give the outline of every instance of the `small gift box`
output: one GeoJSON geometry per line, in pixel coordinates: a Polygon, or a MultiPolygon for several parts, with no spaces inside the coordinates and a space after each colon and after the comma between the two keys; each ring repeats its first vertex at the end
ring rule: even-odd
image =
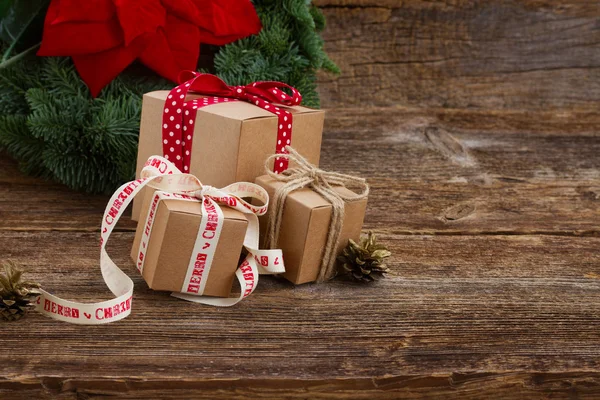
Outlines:
{"type": "Polygon", "coordinates": [[[255,182],[266,190],[271,200],[270,211],[261,218],[261,235],[265,248],[281,248],[287,269],[281,276],[296,284],[316,281],[320,282],[330,278],[335,274],[336,257],[348,243],[348,239],[359,240],[366,209],[369,188],[364,179],[351,176],[323,171],[312,165],[293,149],[288,147],[289,153],[286,157],[296,165],[279,175],[268,170],[269,174],[257,178],[255,182]],[[349,190],[353,186],[359,187],[359,194],[349,190]]]}
{"type": "MultiPolygon", "coordinates": [[[[280,82],[260,82],[244,86],[230,87],[214,75],[188,72],[181,76],[183,83],[170,91],[158,91],[144,94],[140,131],[136,174],[138,178],[147,158],[154,154],[162,154],[183,172],[195,174],[204,183],[220,187],[239,181],[253,182],[263,171],[263,160],[273,153],[285,154],[285,146],[291,144],[305,155],[310,162],[318,165],[324,117],[324,112],[299,106],[302,96],[294,89],[280,82]],[[283,91],[282,87],[290,89],[292,96],[283,91]]],[[[279,173],[288,167],[287,159],[275,157],[269,167],[279,173]]],[[[142,202],[135,198],[132,215],[133,220],[138,220],[142,202]]]]}
{"type": "MultiPolygon", "coordinates": [[[[194,279],[194,271],[191,278],[186,280],[202,219],[202,204],[199,200],[156,191],[147,190],[141,208],[141,218],[138,224],[131,253],[131,257],[136,263],[149,287],[155,290],[179,292],[185,291],[190,284],[200,284],[194,279]]],[[[222,207],[223,223],[208,274],[201,274],[199,269],[195,276],[205,275],[206,281],[203,294],[208,296],[229,297],[242,250],[248,222],[244,214],[234,209],[222,207]]],[[[204,269],[203,256],[195,260],[194,267],[204,269]]],[[[215,231],[207,230],[208,236],[212,236],[215,231]]]]}
{"type": "Polygon", "coordinates": [[[138,269],[151,287],[160,290],[171,290],[174,297],[197,303],[222,307],[233,306],[254,292],[261,274],[279,274],[285,271],[281,250],[259,250],[259,230],[258,217],[267,211],[269,200],[266,190],[253,183],[237,182],[220,189],[202,184],[197,177],[183,173],[173,164],[161,156],[151,156],[145,163],[139,179],[125,183],[115,191],[109,200],[103,216],[100,232],[100,268],[104,281],[114,296],[109,300],[93,303],[82,303],[65,300],[40,289],[35,300],[37,310],[53,318],[71,323],[89,325],[105,324],[126,318],[132,311],[134,283],[109,256],[106,246],[117,223],[130,203],[144,188],[149,189],[144,204],[144,220],[139,223],[131,255],[138,269]],[[229,297],[233,278],[237,278],[241,289],[237,297],[229,297]],[[243,246],[246,254],[237,268],[243,246]],[[257,206],[244,199],[258,201],[257,206]]]}

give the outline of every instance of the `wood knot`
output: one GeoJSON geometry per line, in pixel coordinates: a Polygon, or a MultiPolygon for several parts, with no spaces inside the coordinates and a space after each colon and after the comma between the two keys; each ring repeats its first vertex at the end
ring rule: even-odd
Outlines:
{"type": "Polygon", "coordinates": [[[592,190],[582,190],[581,193],[582,198],[586,200],[592,200],[590,201],[599,200],[600,198],[600,193],[597,192],[592,190]]]}
{"type": "Polygon", "coordinates": [[[429,127],[424,130],[424,135],[428,142],[441,154],[452,161],[464,167],[472,166],[476,165],[476,163],[467,150],[460,142],[460,141],[448,132],[438,127],[429,127]]]}
{"type": "Polygon", "coordinates": [[[476,205],[472,203],[461,203],[450,207],[443,212],[442,219],[445,221],[455,221],[466,217],[474,213],[476,209],[476,205]]]}

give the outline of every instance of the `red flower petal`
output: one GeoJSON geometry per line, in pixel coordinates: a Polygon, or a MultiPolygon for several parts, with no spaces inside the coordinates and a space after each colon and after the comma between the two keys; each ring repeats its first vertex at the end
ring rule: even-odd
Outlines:
{"type": "Polygon", "coordinates": [[[112,18],[116,12],[113,2],[110,0],[87,0],[83,1],[79,0],[53,0],[50,7],[55,7],[58,9],[55,17],[51,22],[54,24],[64,22],[101,21],[106,21],[112,18]]]}
{"type": "Polygon", "coordinates": [[[213,44],[225,44],[260,31],[261,25],[250,0],[52,0],[45,20],[43,40],[38,55],[55,56],[73,56],[76,67],[94,96],[137,57],[145,64],[161,75],[176,82],[178,74],[181,70],[196,68],[201,40],[213,44]]]}
{"type": "Polygon", "coordinates": [[[259,33],[262,28],[261,22],[252,4],[249,0],[227,0],[225,1],[214,1],[213,5],[215,9],[214,16],[216,23],[216,28],[214,32],[216,36],[224,37],[228,36],[231,37],[235,36],[239,38],[259,33]]]}
{"type": "Polygon", "coordinates": [[[200,41],[199,30],[194,24],[170,15],[167,18],[167,23],[164,32],[173,57],[180,70],[195,70],[197,65],[200,49],[200,41]]]}
{"type": "Polygon", "coordinates": [[[123,30],[126,46],[135,38],[145,33],[156,33],[158,27],[164,27],[166,15],[166,11],[159,0],[115,0],[115,4],[117,8],[117,12],[121,26],[123,30]]]}
{"type": "Polygon", "coordinates": [[[43,37],[41,46],[37,54],[40,56],[67,56],[92,53],[103,51],[113,48],[122,44],[123,40],[121,30],[115,14],[111,20],[104,22],[72,22],[52,23],[58,18],[59,12],[59,5],[62,5],[64,0],[53,0],[50,5],[45,19],[43,37]]]}
{"type": "Polygon", "coordinates": [[[254,8],[250,0],[161,0],[168,13],[193,23],[201,29],[201,40],[206,43],[222,45],[259,32],[262,26],[254,8]]]}
{"type": "Polygon", "coordinates": [[[37,54],[40,56],[67,56],[85,54],[100,52],[122,45],[123,41],[121,31],[116,18],[106,23],[63,23],[46,27],[43,34],[43,39],[40,49],[37,54]]]}
{"type": "Polygon", "coordinates": [[[261,23],[252,4],[249,0],[212,0],[207,4],[206,0],[194,0],[204,18],[210,17],[210,22],[205,22],[199,27],[213,35],[202,35],[202,39],[208,43],[221,45],[259,32],[262,27],[261,23]]]}
{"type": "Polygon", "coordinates": [[[175,81],[179,68],[171,56],[170,50],[164,33],[162,31],[157,33],[154,38],[140,55],[139,57],[140,61],[160,75],[172,81],[175,81]]]}
{"type": "Polygon", "coordinates": [[[188,21],[198,25],[205,23],[200,17],[198,10],[193,0],[162,0],[162,4],[166,9],[168,14],[188,21]]]}
{"type": "Polygon", "coordinates": [[[162,76],[175,82],[177,82],[178,73],[182,70],[191,69],[195,70],[199,54],[200,41],[197,27],[190,23],[182,20],[174,16],[168,15],[167,21],[164,31],[160,30],[152,42],[147,46],[140,56],[140,60],[146,65],[162,76]]]}
{"type": "Polygon", "coordinates": [[[147,44],[147,35],[135,39],[129,47],[118,47],[102,52],[86,55],[78,55],[72,57],[76,68],[82,78],[86,83],[93,97],[96,97],[104,87],[120,74],[123,70],[135,60],[147,44]]]}

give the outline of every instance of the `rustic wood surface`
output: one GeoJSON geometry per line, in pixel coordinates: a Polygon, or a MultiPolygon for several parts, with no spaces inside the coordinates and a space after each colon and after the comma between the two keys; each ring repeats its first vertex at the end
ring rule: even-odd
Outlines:
{"type": "MultiPolygon", "coordinates": [[[[56,322],[34,313],[21,323],[1,324],[0,399],[327,399],[600,399],[600,50],[600,10],[596,0],[443,1],[439,0],[317,0],[329,21],[324,35],[327,51],[343,70],[342,76],[320,75],[320,92],[328,114],[324,136],[322,167],[367,177],[373,186],[364,230],[374,230],[394,253],[388,279],[366,286],[340,280],[323,285],[294,286],[274,277],[262,277],[257,292],[236,307],[224,309],[197,306],[148,289],[128,257],[135,224],[123,220],[109,244],[109,251],[136,283],[132,317],[109,326],[85,327],[56,322]]],[[[90,196],[20,174],[15,163],[0,153],[0,260],[11,259],[27,266],[30,275],[52,293],[82,301],[102,300],[108,295],[98,268],[98,226],[108,196],[90,196]]]]}
{"type": "Polygon", "coordinates": [[[406,105],[456,107],[545,109],[549,107],[597,109],[600,95],[600,7],[597,0],[324,0],[316,0],[327,16],[327,27],[324,33],[327,51],[344,72],[340,77],[320,74],[320,89],[323,105],[329,107],[369,104],[379,106],[406,105]]]}
{"type": "MultiPolygon", "coordinates": [[[[369,109],[335,109],[328,114],[323,145],[322,167],[367,176],[373,187],[365,228],[375,230],[394,252],[389,279],[365,286],[341,280],[323,285],[294,286],[274,277],[261,278],[258,291],[236,307],[225,309],[197,306],[148,289],[128,257],[135,225],[125,220],[109,245],[109,251],[135,282],[135,308],[130,318],[108,326],[80,327],[33,315],[22,323],[3,324],[0,330],[3,357],[0,366],[0,399],[214,399],[273,398],[306,399],[484,398],[595,399],[600,397],[600,252],[600,116],[593,112],[483,111],[392,107],[369,109]]],[[[0,259],[10,258],[27,266],[31,275],[53,293],[79,300],[100,300],[109,295],[98,270],[98,225],[107,197],[78,194],[57,185],[20,175],[12,161],[3,156],[0,162],[0,259]]]]}

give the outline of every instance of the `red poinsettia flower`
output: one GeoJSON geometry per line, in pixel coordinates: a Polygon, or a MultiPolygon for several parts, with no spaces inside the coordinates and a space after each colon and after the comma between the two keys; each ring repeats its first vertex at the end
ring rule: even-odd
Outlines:
{"type": "Polygon", "coordinates": [[[200,43],[222,45],[261,31],[261,23],[250,1],[244,0],[52,0],[45,19],[43,38],[38,56],[71,56],[80,75],[86,83],[94,97],[111,81],[130,64],[137,59],[162,76],[176,82],[179,71],[195,69],[199,55],[200,43]]]}

